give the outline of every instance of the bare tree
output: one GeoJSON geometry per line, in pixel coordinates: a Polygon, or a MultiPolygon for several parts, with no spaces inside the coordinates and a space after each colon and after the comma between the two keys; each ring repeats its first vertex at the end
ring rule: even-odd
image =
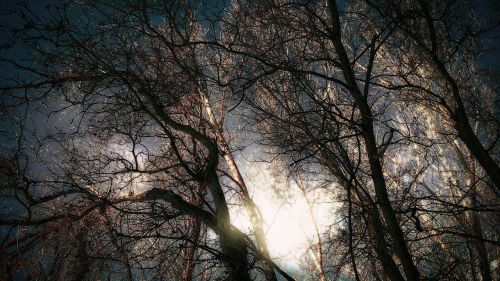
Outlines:
{"type": "MultiPolygon", "coordinates": [[[[409,45],[404,34],[420,28],[401,31],[402,22],[413,17],[391,17],[389,12],[384,17],[374,3],[361,1],[338,6],[334,0],[327,3],[278,1],[270,4],[238,6],[234,14],[234,20],[229,24],[227,41],[217,45],[222,49],[247,58],[244,73],[252,75],[245,80],[253,84],[252,93],[245,99],[254,111],[253,122],[258,125],[264,144],[271,146],[295,168],[310,165],[319,165],[327,169],[346,192],[348,199],[348,219],[352,214],[352,203],[362,205],[369,225],[373,248],[388,277],[393,280],[420,280],[422,273],[418,268],[424,264],[432,264],[434,272],[426,272],[431,276],[446,276],[450,269],[459,276],[462,270],[448,251],[448,269],[439,256],[428,262],[421,259],[424,249],[418,239],[426,240],[428,247],[441,240],[430,241],[436,235],[459,237],[469,236],[463,228],[455,232],[445,228],[457,227],[452,220],[449,226],[439,229],[436,234],[423,236],[424,229],[417,208],[429,202],[440,202],[438,208],[432,205],[423,209],[423,218],[431,212],[439,213],[428,231],[433,231],[438,220],[448,216],[455,201],[464,197],[456,194],[443,201],[434,192],[428,199],[422,192],[431,177],[442,181],[440,186],[452,195],[454,187],[448,186],[449,174],[466,173],[464,169],[457,168],[451,149],[441,147],[451,142],[450,138],[438,135],[442,129],[448,132],[466,124],[451,117],[452,122],[436,126],[436,117],[443,113],[433,103],[432,98],[422,98],[422,94],[428,95],[430,91],[419,85],[412,88],[421,95],[416,99],[411,99],[404,86],[396,85],[406,71],[400,71],[398,57],[390,54],[393,50],[398,54],[413,54],[427,63],[426,58],[409,45]],[[433,139],[425,136],[425,129],[432,131],[433,139]],[[439,175],[434,174],[436,165],[444,169],[438,168],[439,175]],[[400,155],[408,155],[410,159],[402,159],[400,155]],[[427,159],[426,155],[443,159],[427,159]],[[424,153],[415,156],[407,153],[424,153]],[[423,251],[417,254],[417,246],[423,251]],[[429,109],[421,108],[422,103],[429,109]]],[[[427,76],[417,81],[433,86],[440,78],[429,71],[427,76]]],[[[381,6],[389,10],[407,6],[384,2],[381,6]]],[[[357,271],[356,259],[352,258],[353,275],[359,280],[361,274],[357,271]]],[[[442,44],[454,44],[453,38],[441,38],[442,44]]],[[[455,19],[447,22],[450,26],[460,22],[455,19]]],[[[353,238],[352,220],[349,233],[348,237],[353,238]]],[[[485,164],[487,170],[496,165],[485,164]]],[[[477,139],[475,133],[466,134],[477,139]]],[[[471,222],[462,221],[462,227],[471,222]]],[[[469,56],[463,60],[472,61],[469,56]]]]}
{"type": "MultiPolygon", "coordinates": [[[[215,138],[219,137],[225,155],[231,155],[211,112],[206,120],[202,112],[211,110],[204,93],[200,93],[200,69],[192,64],[192,49],[189,43],[201,30],[193,21],[196,15],[187,3],[129,3],[115,4],[93,1],[82,5],[76,2],[67,5],[48,7],[49,20],[40,19],[29,7],[18,6],[18,16],[28,23],[20,29],[11,29],[14,39],[24,39],[38,57],[35,65],[24,65],[7,58],[6,62],[26,75],[3,86],[4,92],[10,92],[13,107],[21,89],[25,89],[26,99],[36,106],[47,103],[48,118],[64,118],[66,113],[74,119],[63,129],[49,126],[41,148],[57,151],[57,156],[44,160],[46,171],[37,171],[32,161],[26,162],[27,184],[6,187],[6,192],[16,194],[15,198],[23,207],[16,216],[2,219],[2,225],[25,225],[37,232],[37,225],[45,225],[63,220],[72,222],[89,221],[89,217],[115,210],[104,225],[108,232],[93,244],[109,238],[121,257],[113,258],[126,264],[126,275],[132,280],[130,251],[149,240],[153,243],[136,253],[133,260],[144,270],[149,267],[156,267],[161,277],[177,262],[169,256],[177,251],[184,261],[181,278],[192,279],[198,248],[224,262],[232,280],[251,280],[249,251],[266,265],[267,276],[274,281],[273,267],[260,230],[257,236],[258,247],[244,234],[231,225],[228,206],[219,176],[219,147],[215,138]],[[218,238],[215,245],[201,245],[201,224],[215,232],[218,238]],[[158,265],[149,265],[148,258],[155,252],[158,265]],[[41,211],[43,204],[55,210],[41,211]],[[69,16],[74,12],[82,13],[81,17],[69,16]],[[165,249],[157,250],[155,243],[162,245],[165,249]],[[178,245],[170,251],[169,242],[178,245]],[[123,239],[131,241],[129,245],[123,245],[123,239]],[[151,253],[141,252],[150,247],[151,253]],[[56,205],[64,202],[62,210],[56,205]]],[[[82,234],[77,259],[83,262],[80,277],[89,270],[86,235],[82,234]]],[[[254,216],[258,214],[239,176],[236,181],[254,216]]],[[[233,157],[228,159],[231,173],[238,175],[233,157]]],[[[38,113],[40,118],[44,113],[41,109],[38,113]]]]}
{"type": "Polygon", "coordinates": [[[499,276],[499,186],[497,154],[498,122],[491,105],[496,94],[477,70],[476,60],[482,34],[490,29],[469,23],[473,14],[464,0],[431,1],[236,1],[218,4],[207,1],[118,1],[59,1],[45,7],[21,1],[5,7],[9,18],[0,21],[5,40],[1,42],[1,62],[8,71],[1,71],[0,136],[6,141],[0,152],[1,264],[0,279],[78,280],[121,279],[130,280],[294,280],[274,262],[266,237],[266,223],[252,195],[252,179],[246,179],[237,155],[238,141],[249,134],[265,153],[277,173],[289,176],[278,189],[298,189],[311,223],[306,243],[309,250],[296,276],[326,280],[493,280],[499,276]],[[320,203],[312,194],[316,192],[331,202],[332,222],[321,226],[315,208],[320,203]],[[251,227],[247,233],[233,226],[230,214],[233,205],[246,211],[251,227]],[[248,130],[233,130],[236,124],[247,125],[248,130]]]}
{"type": "Polygon", "coordinates": [[[498,121],[491,110],[492,97],[487,88],[482,88],[480,84],[487,79],[481,77],[475,64],[475,60],[483,47],[480,44],[481,36],[486,32],[497,27],[498,23],[484,27],[479,24],[480,20],[473,16],[471,4],[466,1],[408,1],[388,2],[367,1],[380,15],[384,21],[394,22],[395,30],[392,42],[402,47],[384,53],[388,55],[394,53],[400,65],[389,68],[390,78],[385,80],[389,88],[405,90],[415,95],[418,99],[432,107],[448,122],[455,135],[462,141],[490,178],[497,193],[500,185],[500,170],[493,153],[497,147],[498,131],[498,121]],[[474,131],[472,124],[477,121],[481,122],[481,131],[474,131]]]}

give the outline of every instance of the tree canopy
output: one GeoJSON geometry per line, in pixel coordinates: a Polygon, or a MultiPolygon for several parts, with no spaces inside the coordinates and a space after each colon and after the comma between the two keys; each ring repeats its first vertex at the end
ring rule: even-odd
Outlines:
{"type": "Polygon", "coordinates": [[[246,1],[158,1],[57,0],[44,2],[13,1],[4,5],[0,22],[1,99],[0,111],[0,280],[243,280],[495,280],[500,277],[500,193],[498,91],[494,73],[485,71],[477,59],[489,48],[487,37],[499,27],[475,11],[474,4],[466,0],[246,1]],[[285,231],[286,217],[276,240],[269,233],[284,205],[307,218],[299,230],[285,231]],[[293,266],[273,250],[282,241],[303,241],[304,247],[293,266]]]}

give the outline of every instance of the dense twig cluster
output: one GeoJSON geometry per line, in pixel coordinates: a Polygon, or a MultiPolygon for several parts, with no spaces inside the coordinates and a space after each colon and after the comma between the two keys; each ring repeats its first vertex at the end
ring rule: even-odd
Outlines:
{"type": "Polygon", "coordinates": [[[23,0],[5,7],[6,16],[0,26],[6,38],[1,45],[2,74],[1,133],[5,141],[0,166],[1,249],[0,280],[276,280],[297,278],[327,280],[492,280],[500,277],[500,171],[498,163],[498,121],[494,112],[495,92],[474,64],[481,47],[481,35],[490,29],[476,22],[469,3],[459,0],[337,1],[235,1],[218,5],[208,1],[88,1],[61,1],[44,7],[23,0]],[[243,175],[244,168],[235,154],[246,133],[267,152],[276,171],[289,176],[283,189],[297,187],[313,223],[309,254],[297,272],[279,267],[268,249],[264,219],[243,175]],[[313,193],[338,204],[329,227],[320,227],[315,214],[316,199],[310,199],[313,193]],[[252,228],[247,234],[233,225],[230,216],[231,205],[243,206],[252,228]],[[249,125],[246,131],[239,130],[235,124],[249,125]]]}

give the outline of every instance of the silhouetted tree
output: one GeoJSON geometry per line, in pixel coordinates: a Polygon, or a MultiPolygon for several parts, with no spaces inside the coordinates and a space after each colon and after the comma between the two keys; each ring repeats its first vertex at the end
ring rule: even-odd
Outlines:
{"type": "Polygon", "coordinates": [[[296,191],[305,203],[304,213],[311,219],[311,237],[307,237],[308,250],[297,276],[323,280],[493,280],[499,276],[499,213],[498,122],[492,104],[498,97],[476,64],[484,33],[492,29],[477,23],[470,2],[458,0],[346,1],[234,1],[227,3],[188,1],[91,1],[52,1],[45,7],[22,1],[7,5],[0,29],[5,38],[1,43],[2,66],[0,132],[5,143],[0,152],[1,240],[0,278],[54,280],[220,280],[294,280],[276,264],[266,242],[266,224],[252,195],[252,188],[237,157],[238,141],[250,135],[266,154],[276,174],[287,175],[276,192],[296,191]],[[233,205],[245,211],[252,228],[246,233],[232,225],[230,211],[233,205]],[[328,227],[321,226],[314,209],[326,199],[334,215],[328,227]],[[235,124],[248,126],[246,130],[235,130],[235,124]]]}

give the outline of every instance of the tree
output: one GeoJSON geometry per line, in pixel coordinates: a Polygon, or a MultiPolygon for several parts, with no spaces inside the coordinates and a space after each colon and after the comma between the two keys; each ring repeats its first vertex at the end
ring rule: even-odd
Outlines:
{"type": "MultiPolygon", "coordinates": [[[[253,95],[246,98],[255,111],[255,120],[263,134],[263,142],[273,147],[279,155],[289,159],[290,165],[299,166],[307,163],[326,167],[346,191],[350,205],[353,188],[358,196],[357,203],[366,202],[364,213],[369,213],[373,248],[388,277],[393,280],[419,280],[422,273],[415,261],[422,256],[410,254],[425,245],[432,248],[432,243],[411,243],[424,230],[417,210],[420,204],[428,204],[422,192],[430,178],[443,180],[442,185],[447,186],[448,175],[435,175],[433,166],[445,164],[446,173],[456,169],[450,158],[450,149],[443,150],[441,145],[453,141],[436,135],[435,130],[452,130],[467,123],[455,120],[436,129],[437,120],[428,121],[410,110],[415,110],[432,119],[436,117],[433,104],[428,91],[418,87],[419,98],[411,100],[399,96],[408,93],[401,87],[392,86],[406,71],[399,69],[398,58],[391,55],[393,51],[399,54],[413,54],[414,46],[408,46],[402,22],[413,17],[390,17],[389,13],[380,16],[381,10],[368,0],[351,3],[339,8],[333,0],[324,5],[316,2],[272,3],[266,5],[249,5],[234,14],[239,18],[229,30],[249,30],[249,34],[235,31],[221,47],[232,53],[246,56],[249,60],[247,73],[255,73],[253,77],[266,76],[255,83],[253,95]],[[436,147],[442,160],[414,157],[405,162],[400,156],[421,151],[432,156],[436,147]],[[435,136],[431,139],[422,134],[426,128],[435,136]],[[379,233],[382,228],[390,235],[386,238],[379,233]],[[422,101],[428,108],[421,109],[422,101]],[[394,258],[401,262],[400,268],[394,258]],[[399,161],[391,160],[399,156],[399,161]]],[[[436,276],[446,275],[446,268],[438,260],[430,262],[435,269],[428,274],[436,276]]],[[[431,206],[432,210],[446,216],[455,199],[439,203],[446,209],[438,211],[431,206]]],[[[401,3],[377,3],[388,10],[406,6],[401,3]]],[[[456,42],[449,37],[441,39],[443,45],[456,42]]],[[[453,17],[457,7],[443,11],[453,17]]],[[[352,269],[356,278],[360,278],[353,261],[352,269]]],[[[416,77],[420,83],[437,83],[416,77]]],[[[456,19],[448,21],[449,25],[460,24],[456,19]]],[[[458,236],[468,236],[462,232],[454,232],[458,236]]],[[[430,72],[428,80],[437,77],[430,72]]],[[[431,190],[433,200],[439,200],[431,190]]],[[[485,170],[495,166],[486,164],[485,170]]],[[[467,135],[477,139],[473,132],[467,135]]],[[[466,226],[469,222],[463,221],[461,226],[466,226]]],[[[410,1],[408,5],[419,5],[410,1]]]]}
{"type": "Polygon", "coordinates": [[[385,21],[393,21],[395,25],[394,43],[402,46],[401,50],[406,50],[406,54],[398,53],[396,59],[404,63],[394,72],[392,77],[387,82],[392,88],[407,89],[425,102],[430,103],[444,118],[450,122],[450,126],[456,131],[456,135],[466,146],[490,178],[498,194],[500,183],[500,168],[490,153],[496,144],[498,121],[490,110],[485,98],[489,96],[488,90],[480,87],[481,79],[474,63],[480,48],[477,41],[481,34],[498,25],[484,27],[472,23],[476,21],[473,15],[468,15],[466,11],[470,9],[469,4],[462,1],[446,1],[439,3],[432,1],[402,1],[398,3],[368,1],[385,21]],[[474,120],[479,120],[484,126],[484,133],[487,137],[482,141],[473,127],[474,120]],[[481,96],[483,100],[477,98],[481,96]]]}
{"type": "MultiPolygon", "coordinates": [[[[8,188],[9,192],[24,193],[16,200],[25,207],[15,218],[7,218],[1,222],[5,225],[26,225],[38,232],[35,226],[63,220],[75,221],[88,220],[89,216],[108,214],[110,230],[101,239],[111,239],[118,252],[127,253],[134,250],[119,242],[124,237],[136,245],[146,239],[159,240],[161,244],[176,243],[184,260],[183,278],[190,279],[193,274],[196,250],[205,247],[207,252],[224,261],[232,280],[250,280],[248,253],[251,248],[259,261],[264,262],[268,278],[275,280],[273,268],[262,237],[262,230],[256,234],[259,247],[254,247],[250,239],[232,226],[220,174],[218,137],[225,154],[231,155],[213,114],[204,88],[200,89],[203,70],[196,60],[197,50],[188,45],[191,39],[199,37],[203,29],[195,23],[195,7],[183,2],[164,4],[130,2],[112,5],[96,1],[83,4],[71,3],[66,6],[49,7],[50,21],[44,21],[31,14],[29,7],[19,7],[19,16],[30,24],[12,34],[37,45],[34,51],[41,56],[37,65],[23,66],[12,60],[5,61],[27,72],[26,81],[14,81],[2,88],[12,93],[12,100],[16,99],[20,89],[26,89],[26,99],[37,105],[47,102],[47,114],[62,118],[62,114],[72,114],[77,125],[66,124],[66,128],[43,128],[48,131],[41,148],[56,150],[58,155],[43,161],[49,163],[56,161],[65,164],[54,166],[48,164],[45,171],[33,171],[31,158],[24,163],[29,184],[8,188]],[[200,246],[200,223],[214,231],[218,237],[216,245],[200,246]],[[56,210],[43,212],[37,208],[43,204],[54,206],[56,210]],[[72,17],[71,13],[82,13],[84,17],[72,17]],[[209,111],[208,120],[203,115],[203,111],[209,111]],[[64,201],[64,209],[56,206],[64,201]],[[91,14],[97,21],[88,21],[91,14]]],[[[240,177],[235,177],[244,201],[255,216],[258,212],[251,200],[240,177]]],[[[134,253],[136,262],[145,270],[147,266],[148,254],[134,253]]],[[[166,264],[176,261],[159,258],[157,275],[163,276],[166,264]]],[[[230,157],[228,161],[231,173],[238,175],[234,160],[230,157]]],[[[131,280],[130,258],[126,257],[127,273],[131,280]]]]}
{"type": "Polygon", "coordinates": [[[7,7],[10,18],[2,22],[2,62],[9,71],[2,74],[2,136],[6,141],[1,155],[2,237],[2,278],[6,279],[233,280],[294,280],[290,275],[323,280],[350,278],[357,280],[492,280],[498,276],[499,214],[497,143],[498,122],[489,103],[495,94],[476,70],[476,48],[485,29],[468,24],[463,15],[470,15],[465,1],[236,1],[220,4],[192,1],[127,1],[118,3],[92,0],[55,2],[45,7],[23,1],[7,7]],[[239,162],[235,140],[245,138],[244,132],[256,139],[276,173],[289,175],[278,189],[297,190],[312,222],[308,244],[309,251],[298,272],[288,273],[281,269],[268,249],[265,220],[252,196],[252,181],[244,177],[245,165],[239,162]],[[329,227],[321,226],[314,208],[322,203],[315,197],[335,202],[329,227]],[[249,232],[236,228],[230,214],[235,205],[245,210],[251,226],[249,232]],[[234,129],[234,124],[247,125],[247,132],[234,129]]]}

